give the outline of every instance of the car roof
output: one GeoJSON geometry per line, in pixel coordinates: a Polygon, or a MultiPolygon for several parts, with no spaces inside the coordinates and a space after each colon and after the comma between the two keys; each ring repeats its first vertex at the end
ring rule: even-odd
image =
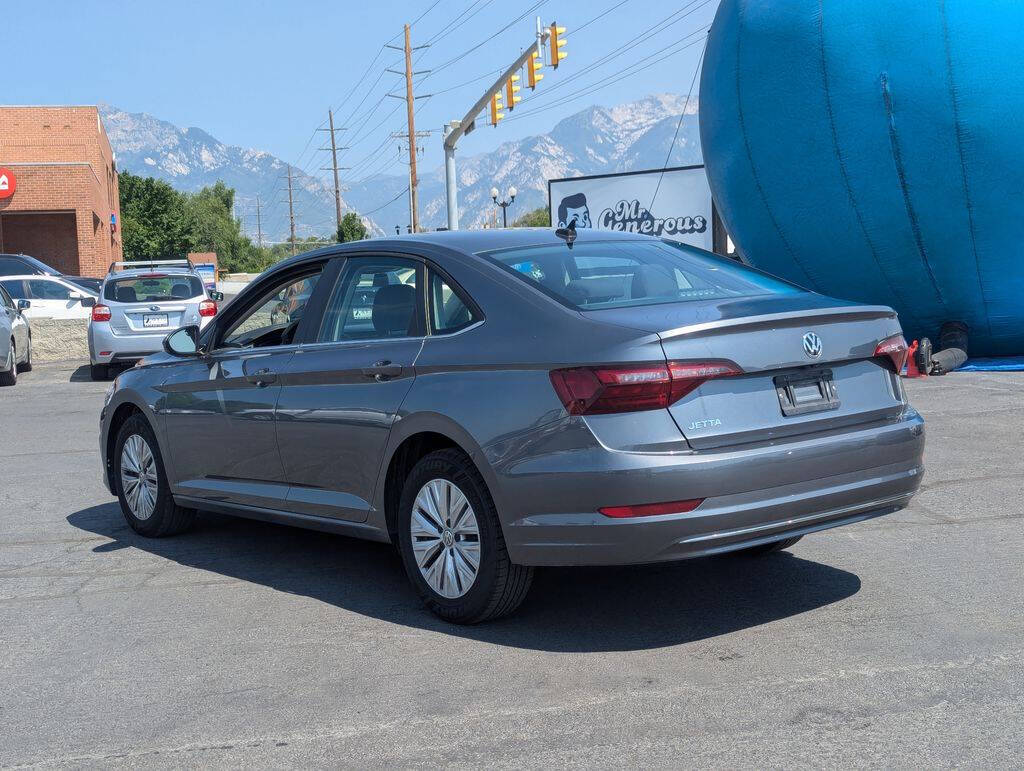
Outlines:
{"type": "MultiPolygon", "coordinates": [[[[341,255],[350,251],[402,251],[410,247],[429,246],[446,248],[467,254],[472,254],[503,249],[565,244],[553,228],[511,228],[507,229],[495,229],[444,231],[385,237],[335,244],[288,258],[273,266],[272,270],[284,269],[303,262],[336,254],[341,255]]],[[[660,241],[654,237],[621,231],[588,229],[580,228],[574,243],[617,241],[660,241]]]]}
{"type": "Polygon", "coordinates": [[[181,267],[164,267],[157,266],[155,267],[139,268],[118,270],[117,272],[108,273],[104,280],[116,280],[122,278],[136,278],[141,276],[156,275],[162,276],[169,275],[192,276],[201,278],[195,270],[181,267]]]}

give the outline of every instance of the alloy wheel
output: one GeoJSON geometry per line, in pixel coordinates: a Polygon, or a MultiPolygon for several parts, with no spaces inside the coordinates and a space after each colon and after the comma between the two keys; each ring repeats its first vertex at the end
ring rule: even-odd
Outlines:
{"type": "Polygon", "coordinates": [[[120,476],[125,499],[133,515],[140,520],[147,520],[154,513],[158,490],[158,480],[155,459],[151,449],[145,439],[137,434],[133,434],[125,440],[122,450],[120,476]]]}
{"type": "Polygon", "coordinates": [[[438,594],[449,599],[460,598],[470,590],[478,574],[480,562],[480,535],[476,516],[465,494],[451,481],[439,478],[427,482],[419,491],[414,502],[410,523],[413,553],[421,574],[431,588],[438,594]]]}

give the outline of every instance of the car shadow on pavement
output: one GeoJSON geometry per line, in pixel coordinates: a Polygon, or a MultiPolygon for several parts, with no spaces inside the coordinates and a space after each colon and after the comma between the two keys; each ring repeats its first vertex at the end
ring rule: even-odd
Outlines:
{"type": "Polygon", "coordinates": [[[425,610],[408,584],[399,557],[390,545],[214,514],[201,513],[192,532],[163,540],[141,538],[126,525],[116,501],[78,511],[66,519],[73,527],[113,539],[93,549],[100,554],[133,547],[186,566],[260,584],[282,592],[306,596],[349,611],[395,623],[497,644],[536,650],[563,652],[623,651],[655,648],[702,640],[787,618],[845,599],[860,590],[860,580],[855,574],[783,552],[756,559],[726,556],[644,566],[538,569],[528,599],[515,615],[498,621],[467,627],[445,623],[425,610]]]}

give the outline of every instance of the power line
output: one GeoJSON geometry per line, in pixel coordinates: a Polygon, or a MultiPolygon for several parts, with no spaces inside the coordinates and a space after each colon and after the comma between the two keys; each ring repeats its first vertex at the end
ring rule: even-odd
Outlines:
{"type": "Polygon", "coordinates": [[[377,212],[393,203],[408,193],[409,189],[408,184],[399,194],[387,202],[368,212],[364,212],[363,216],[369,217],[368,216],[377,212]]]}

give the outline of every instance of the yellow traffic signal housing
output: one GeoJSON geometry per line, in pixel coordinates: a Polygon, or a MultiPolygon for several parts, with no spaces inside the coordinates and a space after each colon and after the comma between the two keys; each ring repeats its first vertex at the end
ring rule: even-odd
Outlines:
{"type": "Polygon", "coordinates": [[[530,58],[527,62],[527,67],[528,85],[531,90],[535,89],[538,83],[544,76],[537,71],[545,65],[539,53],[535,50],[530,58]]]}
{"type": "Polygon", "coordinates": [[[514,84],[520,80],[520,75],[511,75],[506,84],[505,105],[509,111],[514,109],[515,104],[521,101],[521,97],[517,95],[520,90],[520,86],[514,84]]]}
{"type": "Polygon", "coordinates": [[[566,41],[561,37],[566,32],[566,28],[558,26],[553,22],[550,27],[549,41],[550,63],[553,68],[557,68],[561,60],[567,57],[567,53],[562,49],[566,41]]]}
{"type": "Polygon", "coordinates": [[[500,112],[502,105],[502,96],[500,92],[496,92],[491,96],[490,107],[490,121],[491,125],[496,127],[499,121],[504,117],[504,113],[500,112]]]}

